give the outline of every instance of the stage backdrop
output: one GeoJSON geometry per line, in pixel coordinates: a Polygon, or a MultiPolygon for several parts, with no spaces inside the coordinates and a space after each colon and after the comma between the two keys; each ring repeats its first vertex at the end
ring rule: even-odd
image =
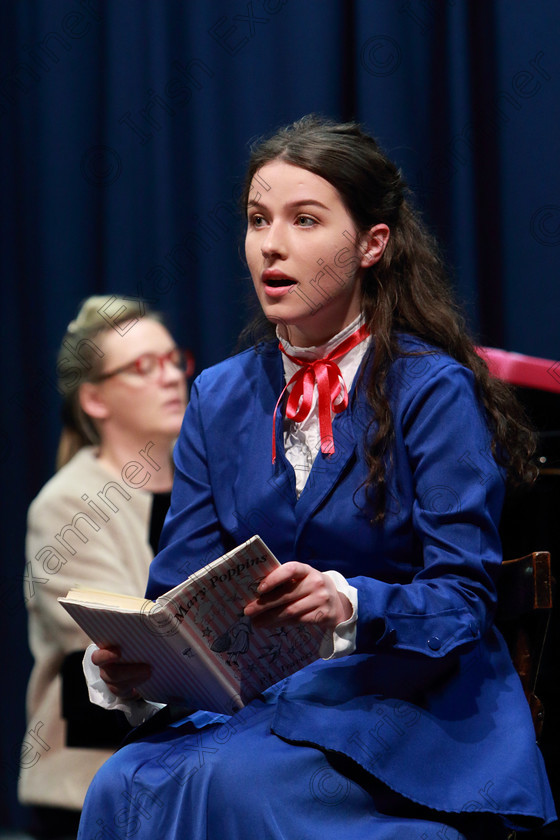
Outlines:
{"type": "MultiPolygon", "coordinates": [[[[558,358],[560,214],[558,125],[560,121],[560,4],[552,0],[227,0],[2,0],[0,7],[0,251],[3,415],[0,430],[0,459],[3,467],[1,588],[3,703],[1,722],[1,824],[20,824],[25,816],[14,802],[19,746],[24,734],[23,698],[30,662],[26,644],[24,602],[39,584],[24,578],[23,540],[27,505],[52,472],[59,425],[59,396],[54,377],[56,348],[81,299],[93,293],[120,292],[165,310],[179,342],[193,349],[199,370],[232,353],[251,290],[241,254],[242,226],[236,203],[250,140],[308,112],[362,121],[401,166],[425,216],[441,241],[473,330],[484,343],[553,359],[558,358]]],[[[551,366],[551,376],[560,376],[560,366],[551,366]]]]}

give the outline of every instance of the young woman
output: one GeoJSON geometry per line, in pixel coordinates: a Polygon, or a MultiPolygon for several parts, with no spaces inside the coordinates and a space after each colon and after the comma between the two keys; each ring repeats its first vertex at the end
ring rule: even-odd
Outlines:
{"type": "MultiPolygon", "coordinates": [[[[501,553],[498,526],[506,479],[530,480],[531,435],[519,419],[505,386],[490,380],[455,311],[435,248],[409,205],[400,173],[358,125],[338,125],[310,116],[254,147],[245,189],[247,262],[266,323],[277,335],[204,372],[196,382],[175,453],[176,475],[161,550],[151,565],[148,595],[154,598],[198,568],[258,532],[283,563],[263,581],[245,614],[265,626],[318,623],[331,641],[325,657],[277,685],[230,718],[198,710],[168,728],[123,747],[97,774],[86,799],[79,838],[120,836],[182,838],[400,838],[505,838],[512,829],[549,822],[555,814],[526,702],[503,640],[493,625],[501,553]]],[[[135,688],[146,675],[146,666],[121,664],[117,650],[99,649],[92,657],[108,687],[135,706],[135,688]]]]}
{"type": "Polygon", "coordinates": [[[65,424],[61,438],[56,472],[29,507],[26,550],[29,580],[33,580],[33,591],[26,591],[29,616],[29,641],[35,661],[28,689],[28,724],[22,752],[19,794],[22,802],[32,806],[32,832],[37,837],[75,836],[85,792],[94,774],[123,737],[122,728],[112,715],[89,704],[81,663],[88,639],[60,607],[56,599],[77,583],[142,596],[169,499],[173,474],[171,448],[179,432],[186,403],[185,357],[156,313],[139,313],[130,301],[112,296],[96,296],[86,300],[63,338],[57,364],[65,424]]]}

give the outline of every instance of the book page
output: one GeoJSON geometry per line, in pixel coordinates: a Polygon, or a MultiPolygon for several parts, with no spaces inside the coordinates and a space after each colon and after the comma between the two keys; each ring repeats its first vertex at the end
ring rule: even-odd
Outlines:
{"type": "Polygon", "coordinates": [[[135,612],[148,610],[153,602],[146,599],[135,596],[93,589],[83,588],[79,586],[70,590],[65,598],[58,598],[59,602],[64,604],[70,601],[76,603],[81,603],[93,606],[95,605],[110,606],[116,609],[135,612]]]}

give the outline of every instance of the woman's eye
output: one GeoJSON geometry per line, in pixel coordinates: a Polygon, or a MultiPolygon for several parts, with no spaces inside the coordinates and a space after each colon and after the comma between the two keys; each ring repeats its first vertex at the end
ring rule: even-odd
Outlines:
{"type": "Polygon", "coordinates": [[[143,375],[150,373],[154,367],[157,363],[157,359],[154,359],[154,354],[144,354],[136,359],[135,365],[138,372],[143,375]]]}
{"type": "Polygon", "coordinates": [[[297,216],[297,222],[298,226],[303,227],[309,227],[313,226],[316,222],[312,217],[304,215],[297,216]]]}
{"type": "Polygon", "coordinates": [[[249,220],[250,225],[257,228],[263,226],[265,222],[264,216],[256,214],[251,216],[249,220]]]}

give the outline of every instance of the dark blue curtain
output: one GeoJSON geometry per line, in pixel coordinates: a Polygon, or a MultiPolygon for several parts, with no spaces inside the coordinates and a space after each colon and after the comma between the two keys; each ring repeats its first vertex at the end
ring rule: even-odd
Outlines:
{"type": "Polygon", "coordinates": [[[178,341],[194,350],[199,370],[232,353],[251,291],[241,253],[242,229],[237,202],[250,140],[308,112],[362,121],[401,166],[427,220],[440,240],[473,330],[481,342],[551,359],[558,358],[560,215],[559,151],[560,97],[560,5],[554,0],[235,0],[2,0],[0,7],[0,201],[3,413],[0,428],[0,459],[3,468],[1,589],[3,699],[0,784],[1,825],[15,825],[25,820],[15,798],[19,745],[24,733],[23,698],[30,662],[26,641],[24,598],[32,595],[33,581],[22,581],[25,514],[29,502],[52,473],[59,422],[59,398],[54,377],[56,348],[81,299],[96,292],[117,292],[146,300],[166,313],[178,341]]]}

